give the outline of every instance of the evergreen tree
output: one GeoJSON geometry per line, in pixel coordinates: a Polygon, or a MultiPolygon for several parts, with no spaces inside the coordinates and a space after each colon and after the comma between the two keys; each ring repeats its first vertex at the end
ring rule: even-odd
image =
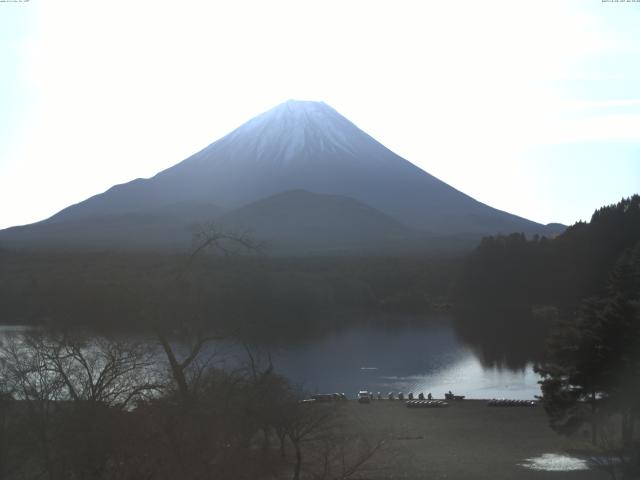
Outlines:
{"type": "Polygon", "coordinates": [[[640,410],[640,241],[634,249],[626,251],[619,259],[609,278],[605,296],[585,301],[576,320],[561,326],[549,340],[549,361],[537,367],[537,371],[541,374],[542,402],[549,416],[552,428],[561,433],[570,434],[586,423],[591,424],[592,440],[596,444],[598,437],[598,425],[613,414],[618,414],[622,420],[622,444],[628,448],[632,446],[634,424],[640,410]]]}

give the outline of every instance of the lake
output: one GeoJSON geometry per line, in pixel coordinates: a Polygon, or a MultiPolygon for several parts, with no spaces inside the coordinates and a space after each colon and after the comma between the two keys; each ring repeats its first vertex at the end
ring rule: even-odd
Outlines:
{"type": "Polygon", "coordinates": [[[343,392],[352,399],[359,390],[379,391],[386,395],[390,391],[397,392],[430,393],[440,398],[449,390],[467,397],[477,399],[498,398],[531,399],[540,394],[538,382],[539,376],[534,372],[532,363],[525,364],[522,368],[512,369],[483,364],[474,347],[466,344],[459,338],[448,317],[444,316],[435,321],[403,323],[383,326],[379,325],[359,326],[327,334],[320,339],[269,349],[275,369],[311,393],[343,392]]]}
{"type": "MultiPolygon", "coordinates": [[[[453,326],[452,318],[445,314],[425,321],[407,322],[397,318],[391,322],[355,326],[324,334],[320,338],[286,342],[277,347],[262,347],[256,353],[264,362],[268,351],[276,370],[310,393],[344,392],[349,398],[354,398],[360,389],[386,394],[390,391],[417,394],[422,392],[426,395],[430,392],[437,398],[441,398],[449,390],[472,399],[506,398],[519,399],[531,399],[540,394],[537,375],[529,363],[515,369],[485,364],[477,353],[483,346],[472,345],[462,340],[453,326]]],[[[236,344],[221,342],[214,347],[219,353],[220,365],[234,366],[247,359],[246,352],[236,344]]],[[[0,333],[20,332],[21,327],[0,327],[0,333]]]]}

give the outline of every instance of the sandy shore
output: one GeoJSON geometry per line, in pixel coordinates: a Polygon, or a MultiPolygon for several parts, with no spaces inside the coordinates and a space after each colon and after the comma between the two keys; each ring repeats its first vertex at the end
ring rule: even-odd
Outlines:
{"type": "Polygon", "coordinates": [[[370,462],[360,477],[374,479],[473,479],[477,480],[526,479],[605,479],[610,477],[599,471],[536,471],[521,466],[527,459],[538,457],[544,454],[563,454],[573,443],[556,434],[549,428],[546,415],[542,408],[488,407],[486,401],[472,400],[449,402],[450,406],[445,408],[407,408],[403,402],[383,400],[364,405],[351,400],[343,407],[354,429],[367,435],[372,439],[386,438],[385,446],[370,462]]]}

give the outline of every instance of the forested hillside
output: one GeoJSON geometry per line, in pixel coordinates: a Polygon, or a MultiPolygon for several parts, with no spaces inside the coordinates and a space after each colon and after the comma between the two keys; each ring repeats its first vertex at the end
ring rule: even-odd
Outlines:
{"type": "Polygon", "coordinates": [[[336,317],[346,314],[404,313],[415,314],[442,307],[449,299],[451,286],[459,268],[461,257],[452,255],[428,256],[421,255],[360,257],[302,257],[226,256],[202,255],[185,270],[188,255],[101,253],[22,253],[0,251],[0,320],[4,323],[68,325],[91,327],[157,327],[160,323],[179,324],[201,322],[211,327],[227,328],[235,333],[241,330],[264,337],[315,331],[329,328],[336,317]]]}
{"type": "Polygon", "coordinates": [[[506,305],[517,306],[541,305],[574,306],[582,299],[602,292],[610,272],[618,258],[628,249],[633,248],[640,239],[640,195],[635,195],[616,204],[600,208],[593,215],[589,223],[580,222],[568,228],[564,233],[553,239],[538,236],[528,239],[522,234],[516,234],[486,237],[467,259],[456,289],[456,302],[462,305],[477,306],[506,305]]]}
{"type": "Polygon", "coordinates": [[[572,320],[584,299],[604,294],[616,262],[636,246],[640,245],[640,196],[635,195],[616,204],[601,208],[594,213],[590,222],[578,222],[556,238],[539,237],[527,238],[522,233],[484,238],[479,245],[465,260],[455,284],[453,299],[457,309],[456,326],[459,335],[475,348],[481,359],[487,364],[506,364],[514,368],[522,367],[532,360],[542,360],[545,356],[546,339],[561,320],[572,320]]]}

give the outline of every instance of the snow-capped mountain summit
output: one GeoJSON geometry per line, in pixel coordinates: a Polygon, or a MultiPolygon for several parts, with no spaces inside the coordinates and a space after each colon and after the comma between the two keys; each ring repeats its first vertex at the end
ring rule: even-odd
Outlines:
{"type": "MultiPolygon", "coordinates": [[[[220,168],[227,167],[237,172],[241,168],[267,168],[282,172],[304,168],[309,171],[327,170],[330,166],[338,169],[351,167],[374,168],[383,166],[399,158],[368,135],[324,102],[289,100],[255,117],[184,162],[184,167],[198,164],[202,167],[215,165],[220,168]]],[[[298,188],[293,183],[287,187],[298,188]]]]}
{"type": "Polygon", "coordinates": [[[289,161],[304,159],[304,153],[313,151],[331,154],[358,155],[352,143],[357,136],[357,127],[343,117],[323,102],[290,100],[254,118],[243,125],[224,138],[225,147],[242,148],[239,143],[253,150],[257,161],[287,164],[289,161]]]}
{"type": "MultiPolygon", "coordinates": [[[[439,235],[508,233],[512,232],[545,233],[544,226],[487,206],[458,191],[392,152],[323,102],[289,100],[257,116],[194,155],[148,179],[137,179],[109,190],[63,210],[46,221],[19,229],[25,234],[38,225],[57,225],[56,231],[63,231],[62,223],[79,222],[121,215],[140,215],[154,212],[156,224],[160,212],[171,211],[174,219],[192,220],[211,207],[212,217],[286,191],[302,190],[318,194],[348,197],[372,208],[414,230],[439,235]]],[[[279,202],[280,216],[284,212],[279,202]]]]}

